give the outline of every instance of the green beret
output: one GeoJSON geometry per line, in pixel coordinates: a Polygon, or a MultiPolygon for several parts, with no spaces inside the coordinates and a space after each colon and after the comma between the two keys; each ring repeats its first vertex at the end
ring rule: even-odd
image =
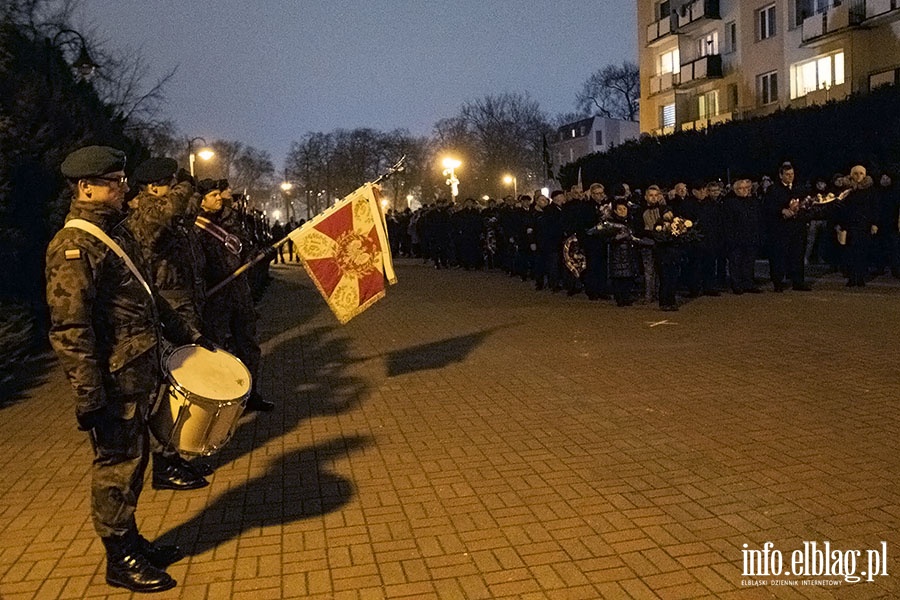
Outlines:
{"type": "Polygon", "coordinates": [[[66,157],[61,166],[61,172],[66,178],[74,180],[93,177],[97,177],[124,170],[126,159],[125,153],[117,149],[105,146],[86,146],[71,153],[66,157]]]}
{"type": "Polygon", "coordinates": [[[148,184],[169,179],[174,176],[177,169],[177,163],[174,159],[166,157],[149,158],[137,166],[132,176],[133,180],[139,184],[148,184]]]}

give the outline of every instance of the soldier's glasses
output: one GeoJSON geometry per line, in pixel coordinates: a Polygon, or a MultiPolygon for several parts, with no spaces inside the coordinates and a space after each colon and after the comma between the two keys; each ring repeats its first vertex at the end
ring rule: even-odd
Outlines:
{"type": "Polygon", "coordinates": [[[124,185],[127,181],[127,177],[123,175],[124,176],[100,177],[96,177],[96,179],[109,182],[116,183],[120,185],[124,185]]]}

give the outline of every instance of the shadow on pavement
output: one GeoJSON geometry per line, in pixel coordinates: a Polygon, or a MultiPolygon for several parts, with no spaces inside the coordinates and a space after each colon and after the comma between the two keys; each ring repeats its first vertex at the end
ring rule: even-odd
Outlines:
{"type": "Polygon", "coordinates": [[[27,398],[26,392],[39,386],[47,380],[47,375],[50,370],[54,360],[53,355],[49,352],[43,352],[39,354],[20,357],[4,368],[0,370],[0,410],[27,398]]]}
{"type": "Polygon", "coordinates": [[[237,537],[249,529],[289,523],[326,514],[346,505],[354,495],[354,486],[351,480],[329,471],[328,465],[346,456],[352,451],[364,448],[372,442],[364,437],[335,438],[327,442],[285,454],[261,477],[249,480],[244,485],[231,489],[217,499],[195,518],[164,533],[159,540],[163,543],[179,543],[189,555],[201,554],[237,537]]]}
{"type": "Polygon", "coordinates": [[[328,513],[346,504],[354,496],[353,482],[328,470],[334,460],[368,444],[370,440],[360,437],[338,438],[312,446],[296,441],[300,424],[313,417],[335,415],[355,407],[365,393],[366,381],[348,374],[350,340],[340,334],[339,326],[309,325],[310,321],[328,308],[314,289],[276,277],[259,307],[263,355],[260,383],[261,394],[276,404],[274,412],[244,415],[232,441],[217,455],[201,460],[221,468],[280,438],[295,446],[273,460],[263,476],[237,483],[190,521],[168,531],[162,538],[182,544],[193,554],[202,553],[238,536],[249,528],[287,523],[328,513]]]}
{"type": "Polygon", "coordinates": [[[442,368],[454,363],[462,362],[479,345],[491,334],[499,330],[514,325],[502,325],[473,333],[410,347],[388,353],[386,362],[388,376],[392,377],[412,372],[442,368]]]}

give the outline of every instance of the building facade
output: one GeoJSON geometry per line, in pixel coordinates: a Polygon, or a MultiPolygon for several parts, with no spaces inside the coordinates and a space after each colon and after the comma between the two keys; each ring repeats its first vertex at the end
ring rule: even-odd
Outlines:
{"type": "Polygon", "coordinates": [[[556,136],[550,143],[552,162],[557,167],[573,162],[582,157],[593,153],[606,151],[626,141],[638,138],[640,133],[640,126],[638,122],[595,116],[557,127],[556,136]]]}
{"type": "Polygon", "coordinates": [[[658,135],[701,128],[724,121],[764,115],[781,108],[819,104],[884,85],[900,83],[900,0],[638,0],[638,40],[641,83],[640,131],[658,135]]]}

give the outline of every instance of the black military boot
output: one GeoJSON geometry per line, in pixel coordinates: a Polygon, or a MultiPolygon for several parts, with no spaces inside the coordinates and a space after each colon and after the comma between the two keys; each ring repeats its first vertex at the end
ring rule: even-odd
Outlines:
{"type": "Polygon", "coordinates": [[[144,593],[157,592],[167,590],[176,586],[177,582],[163,570],[152,565],[144,555],[140,553],[136,544],[125,536],[115,536],[102,538],[107,554],[107,564],[106,581],[111,586],[124,588],[133,592],[144,593]]]}
{"type": "Polygon", "coordinates": [[[256,411],[269,412],[275,409],[275,404],[262,398],[257,392],[253,392],[248,400],[245,411],[256,411]]]}
{"type": "Polygon", "coordinates": [[[138,551],[147,558],[150,563],[155,567],[159,569],[163,569],[174,563],[184,559],[184,554],[177,545],[165,545],[152,543],[142,536],[138,535],[137,540],[138,551]]]}
{"type": "Polygon", "coordinates": [[[186,461],[179,456],[169,458],[160,453],[153,453],[152,484],[153,489],[186,490],[198,489],[209,485],[208,481],[201,475],[186,461]]]}

